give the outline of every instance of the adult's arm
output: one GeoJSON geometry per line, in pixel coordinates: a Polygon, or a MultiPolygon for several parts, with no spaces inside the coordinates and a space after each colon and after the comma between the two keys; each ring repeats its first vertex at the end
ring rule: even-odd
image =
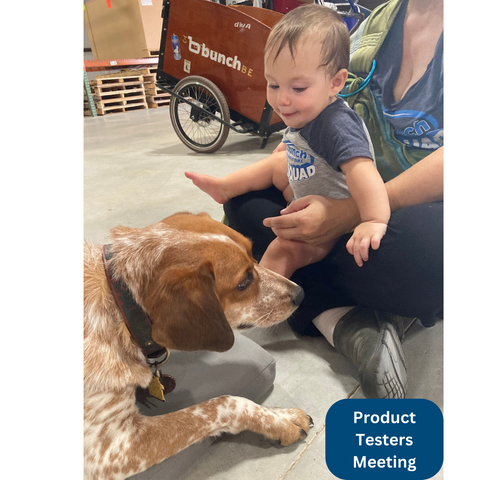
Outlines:
{"type": "Polygon", "coordinates": [[[392,212],[404,207],[416,204],[427,203],[443,200],[443,167],[444,147],[441,147],[419,162],[393,179],[386,183],[387,191],[392,212]]]}
{"type": "MultiPolygon", "coordinates": [[[[310,195],[295,201],[281,212],[281,216],[266,218],[263,222],[265,226],[272,228],[273,232],[281,239],[302,241],[313,244],[322,244],[352,231],[361,221],[358,209],[352,198],[342,199],[330,199],[315,195],[310,195]]],[[[443,147],[437,150],[393,179],[386,183],[390,206],[392,213],[401,208],[411,205],[443,200],[443,147]]]]}

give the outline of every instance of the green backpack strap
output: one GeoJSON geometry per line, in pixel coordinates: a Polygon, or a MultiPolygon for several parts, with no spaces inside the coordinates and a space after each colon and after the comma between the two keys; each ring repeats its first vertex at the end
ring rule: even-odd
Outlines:
{"type": "Polygon", "coordinates": [[[358,46],[350,61],[349,71],[359,74],[371,72],[372,67],[372,63],[378,51],[390,29],[404,0],[390,0],[389,2],[381,5],[374,10],[365,22],[365,26],[363,29],[361,38],[358,46]]]}

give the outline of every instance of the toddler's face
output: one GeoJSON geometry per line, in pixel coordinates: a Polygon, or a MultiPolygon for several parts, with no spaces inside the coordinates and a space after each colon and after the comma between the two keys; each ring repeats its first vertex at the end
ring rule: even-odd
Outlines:
{"type": "Polygon", "coordinates": [[[300,40],[297,45],[295,57],[293,59],[287,45],[273,62],[274,54],[270,52],[265,59],[265,77],[267,81],[267,101],[283,120],[286,125],[298,129],[302,128],[312,121],[331,103],[336,99],[335,95],[338,90],[332,93],[332,80],[326,73],[325,67],[318,67],[321,63],[320,46],[311,41],[300,40]]]}

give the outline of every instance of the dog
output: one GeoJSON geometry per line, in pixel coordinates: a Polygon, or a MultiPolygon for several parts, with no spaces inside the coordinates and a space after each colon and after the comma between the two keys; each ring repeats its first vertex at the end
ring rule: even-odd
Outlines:
{"type": "Polygon", "coordinates": [[[195,443],[224,432],[235,434],[245,430],[257,432],[286,446],[304,438],[313,424],[312,420],[302,409],[268,409],[242,397],[221,396],[169,414],[147,417],[140,414],[135,403],[137,387],[146,388],[155,380],[148,356],[117,302],[115,289],[119,282],[151,324],[151,342],[163,351],[170,349],[189,351],[207,350],[221,352],[230,349],[234,342],[233,329],[270,326],[283,321],[293,313],[303,298],[303,290],[297,285],[283,277],[259,266],[253,259],[251,242],[239,233],[204,214],[194,215],[183,211],[145,228],[115,227],[110,232],[111,243],[106,250],[100,245],[85,242],[84,279],[84,417],[85,479],[123,479],[143,471],[195,443]]]}

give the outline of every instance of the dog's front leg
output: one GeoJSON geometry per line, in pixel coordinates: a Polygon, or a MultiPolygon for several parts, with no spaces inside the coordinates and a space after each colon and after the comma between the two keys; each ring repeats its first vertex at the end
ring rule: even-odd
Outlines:
{"type": "Polygon", "coordinates": [[[235,434],[245,430],[250,430],[279,441],[286,446],[306,437],[313,420],[304,412],[298,409],[271,409],[260,406],[249,400],[241,397],[223,396],[165,415],[154,417],[136,416],[131,425],[135,427],[135,431],[130,433],[128,440],[124,443],[123,462],[117,457],[118,472],[127,477],[140,472],[168,458],[195,443],[224,432],[235,434]]]}

